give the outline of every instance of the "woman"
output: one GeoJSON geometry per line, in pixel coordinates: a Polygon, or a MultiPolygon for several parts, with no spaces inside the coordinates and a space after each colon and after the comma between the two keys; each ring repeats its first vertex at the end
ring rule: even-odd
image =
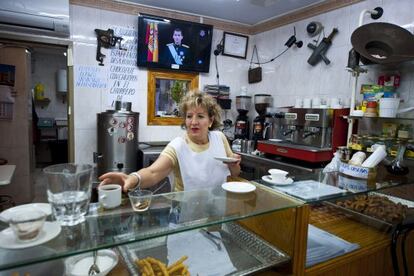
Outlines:
{"type": "Polygon", "coordinates": [[[174,191],[193,190],[220,185],[226,181],[227,176],[238,176],[240,172],[240,156],[232,152],[226,138],[222,132],[213,130],[220,126],[220,114],[221,110],[215,100],[208,95],[197,92],[193,92],[184,97],[180,104],[180,111],[183,117],[183,126],[186,130],[184,137],[177,137],[168,144],[159,157],[151,166],[142,169],[137,172],[127,175],[123,173],[114,172],[106,173],[98,178],[102,181],[101,185],[112,183],[117,183],[123,186],[125,192],[138,186],[142,188],[148,188],[158,183],[172,172],[174,173],[174,191]],[[238,158],[237,162],[224,164],[223,162],[215,160],[214,157],[222,157],[224,156],[238,158]]]}

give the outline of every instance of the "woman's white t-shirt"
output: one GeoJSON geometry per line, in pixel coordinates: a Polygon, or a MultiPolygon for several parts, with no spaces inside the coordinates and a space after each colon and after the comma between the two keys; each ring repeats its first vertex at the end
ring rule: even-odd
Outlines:
{"type": "Polygon", "coordinates": [[[216,157],[230,156],[231,152],[230,147],[223,133],[219,131],[210,131],[208,135],[209,143],[201,146],[202,150],[198,149],[194,150],[194,144],[186,137],[177,137],[168,144],[166,148],[161,154],[165,155],[170,158],[173,162],[174,167],[173,171],[175,175],[175,191],[179,191],[185,189],[186,191],[200,189],[217,186],[225,182],[230,173],[228,166],[221,161],[214,159],[216,157]]]}

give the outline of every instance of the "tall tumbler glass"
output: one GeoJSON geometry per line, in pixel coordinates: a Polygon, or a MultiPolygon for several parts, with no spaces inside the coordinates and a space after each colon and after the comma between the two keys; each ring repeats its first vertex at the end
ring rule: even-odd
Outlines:
{"type": "Polygon", "coordinates": [[[91,195],[92,177],[93,168],[92,165],[67,163],[54,165],[44,168],[43,172],[45,173],[47,181],[47,192],[48,200],[52,207],[52,211],[57,221],[59,221],[61,225],[66,226],[76,225],[83,222],[85,219],[85,214],[87,213],[91,195]]]}

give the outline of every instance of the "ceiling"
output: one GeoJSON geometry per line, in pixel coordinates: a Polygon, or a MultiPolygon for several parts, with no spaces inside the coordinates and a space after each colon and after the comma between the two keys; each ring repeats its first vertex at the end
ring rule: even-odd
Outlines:
{"type": "Polygon", "coordinates": [[[323,0],[134,0],[122,1],[119,2],[130,2],[142,5],[187,13],[189,14],[210,17],[239,23],[252,26],[282,15],[286,14],[317,3],[324,2],[323,0]]]}

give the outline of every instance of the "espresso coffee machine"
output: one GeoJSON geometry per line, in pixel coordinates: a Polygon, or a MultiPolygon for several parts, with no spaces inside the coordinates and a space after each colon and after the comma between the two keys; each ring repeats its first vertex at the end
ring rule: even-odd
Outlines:
{"type": "Polygon", "coordinates": [[[253,124],[253,137],[252,139],[257,142],[259,140],[263,140],[263,134],[267,108],[271,106],[272,102],[272,98],[271,95],[267,94],[256,94],[255,96],[254,94],[254,99],[255,109],[258,114],[258,116],[254,119],[253,124]]]}
{"type": "Polygon", "coordinates": [[[337,147],[346,145],[347,122],[344,116],[349,115],[349,109],[331,109],[309,108],[285,108],[282,116],[277,116],[268,117],[267,123],[272,123],[271,132],[266,132],[266,138],[274,138],[271,140],[259,141],[257,148],[261,151],[267,153],[310,162],[323,162],[330,161],[337,147]]]}
{"type": "Polygon", "coordinates": [[[251,98],[250,96],[246,96],[242,95],[244,96],[236,96],[236,107],[239,114],[236,119],[235,126],[235,136],[234,134],[235,139],[249,139],[249,122],[247,114],[249,110],[251,103],[251,98]]]}

